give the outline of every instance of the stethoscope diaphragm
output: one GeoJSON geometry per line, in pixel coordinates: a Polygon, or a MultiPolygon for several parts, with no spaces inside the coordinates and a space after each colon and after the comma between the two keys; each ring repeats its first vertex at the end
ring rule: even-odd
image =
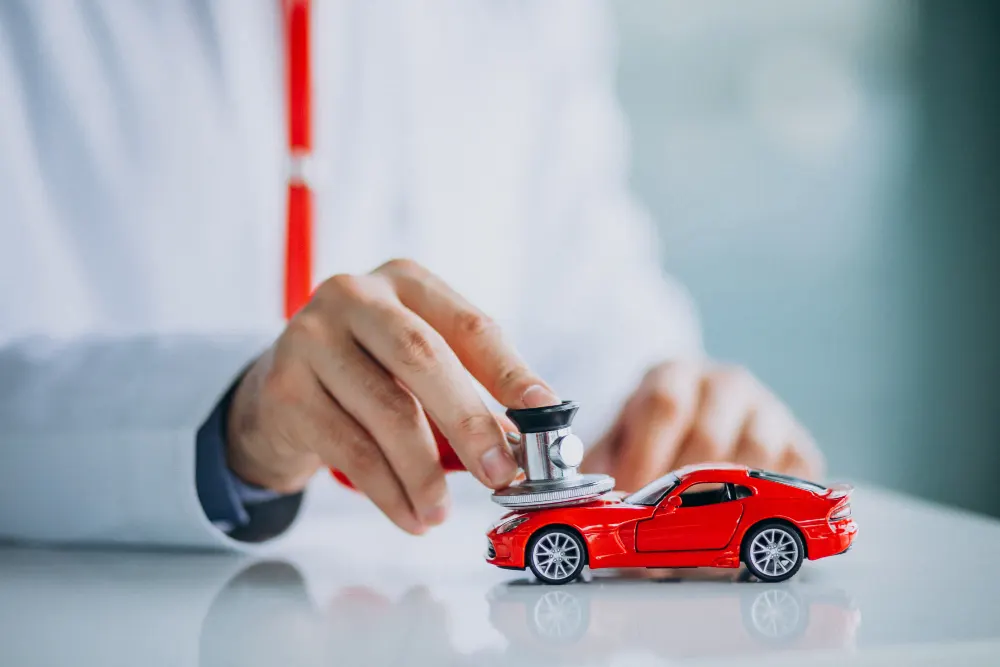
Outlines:
{"type": "Polygon", "coordinates": [[[492,501],[508,509],[526,509],[581,504],[593,500],[614,489],[614,478],[603,474],[581,474],[576,477],[567,479],[534,481],[525,479],[506,488],[495,491],[492,496],[492,501]]]}

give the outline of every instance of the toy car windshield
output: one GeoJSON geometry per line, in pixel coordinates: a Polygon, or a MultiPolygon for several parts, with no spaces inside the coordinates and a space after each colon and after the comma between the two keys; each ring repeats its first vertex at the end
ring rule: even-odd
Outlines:
{"type": "Polygon", "coordinates": [[[651,482],[636,492],[626,497],[623,502],[635,505],[654,505],[658,503],[670,489],[677,485],[679,479],[676,474],[670,473],[651,482]]]}

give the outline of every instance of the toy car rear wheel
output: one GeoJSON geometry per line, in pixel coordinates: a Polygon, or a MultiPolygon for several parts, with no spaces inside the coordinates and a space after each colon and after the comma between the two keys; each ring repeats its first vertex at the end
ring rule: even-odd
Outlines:
{"type": "Polygon", "coordinates": [[[804,559],[805,549],[802,540],[797,531],[785,523],[777,522],[765,522],[753,528],[744,540],[743,559],[749,571],[759,580],[769,582],[780,582],[791,578],[801,566],[804,559]]]}
{"type": "Polygon", "coordinates": [[[550,584],[564,584],[574,580],[579,576],[586,562],[585,548],[581,539],[574,531],[563,527],[553,527],[542,530],[532,537],[528,547],[527,560],[532,571],[540,581],[550,584]]]}

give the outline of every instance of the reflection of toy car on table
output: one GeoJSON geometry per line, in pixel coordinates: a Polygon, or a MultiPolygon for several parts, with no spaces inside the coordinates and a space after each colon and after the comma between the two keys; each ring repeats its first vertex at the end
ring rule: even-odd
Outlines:
{"type": "Polygon", "coordinates": [[[643,582],[615,579],[600,583],[597,576],[593,582],[565,588],[553,588],[524,581],[496,586],[489,595],[491,624],[507,638],[514,650],[541,651],[571,662],[586,656],[593,662],[620,651],[646,651],[669,659],[706,655],[706,646],[711,646],[710,655],[745,655],[749,652],[782,649],[840,649],[853,647],[861,613],[843,591],[810,584],[798,586],[755,585],[745,586],[725,581],[687,581],[683,587],[670,582],[643,582]]]}
{"type": "Polygon", "coordinates": [[[774,583],[793,577],[805,559],[813,560],[842,553],[851,546],[857,531],[848,499],[852,487],[841,485],[829,488],[792,477],[736,466],[717,465],[685,468],[666,475],[629,496],[608,495],[582,504],[509,513],[488,532],[487,562],[510,570],[529,567],[542,582],[560,584],[574,580],[586,565],[595,568],[739,567],[742,561],[756,578],[774,583]]]}

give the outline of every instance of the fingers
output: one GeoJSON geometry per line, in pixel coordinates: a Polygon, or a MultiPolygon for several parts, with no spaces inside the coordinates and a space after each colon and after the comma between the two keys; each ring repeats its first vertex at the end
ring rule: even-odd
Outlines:
{"type": "Polygon", "coordinates": [[[713,369],[704,375],[701,385],[700,404],[689,433],[676,461],[677,467],[705,462],[728,461],[733,459],[738,440],[751,412],[760,396],[759,387],[751,375],[743,370],[713,369]]]}
{"type": "Polygon", "coordinates": [[[794,418],[786,406],[773,396],[765,391],[749,418],[734,452],[733,461],[754,468],[759,468],[810,479],[820,479],[824,472],[825,464],[822,456],[812,437],[794,418]]]}
{"type": "Polygon", "coordinates": [[[646,375],[635,397],[626,408],[626,417],[619,444],[620,461],[615,470],[616,484],[624,490],[635,490],[669,469],[677,457],[682,437],[687,431],[696,412],[700,380],[700,369],[696,363],[675,363],[656,368],[646,375]]]}
{"type": "Polygon", "coordinates": [[[392,260],[374,272],[390,280],[401,302],[438,332],[455,353],[462,364],[500,403],[509,408],[539,407],[557,404],[559,399],[548,385],[531,370],[504,336],[497,324],[432,273],[414,262],[406,260],[392,260]]]}
{"type": "Polygon", "coordinates": [[[786,406],[744,369],[682,361],[663,364],[648,373],[621,413],[615,425],[584,460],[586,469],[614,474],[620,489],[631,490],[671,470],[692,464],[716,462],[732,462],[816,479],[822,475],[824,463],[818,448],[807,431],[798,424],[786,406]]]}
{"type": "Polygon", "coordinates": [[[423,523],[429,526],[440,524],[447,516],[449,505],[448,491],[435,439],[423,408],[414,396],[399,384],[377,363],[349,339],[335,350],[325,349],[316,354],[314,365],[321,382],[330,394],[337,397],[341,407],[365,429],[378,444],[394,473],[401,483],[410,503],[423,523]]]}
{"type": "Polygon", "coordinates": [[[762,404],[752,410],[733,454],[733,461],[755,468],[772,469],[780,461],[789,442],[792,420],[783,406],[767,398],[762,400],[762,404]]]}
{"type": "Polygon", "coordinates": [[[809,434],[795,419],[787,407],[743,368],[718,367],[705,373],[702,383],[701,403],[687,439],[676,462],[677,467],[704,462],[724,461],[816,479],[822,475],[824,466],[822,455],[809,434]]]}
{"type": "Polygon", "coordinates": [[[470,472],[486,485],[497,488],[508,485],[516,473],[516,465],[506,445],[502,431],[495,418],[483,402],[461,363],[441,335],[426,322],[377,287],[352,284],[348,289],[368,290],[354,298],[363,300],[364,307],[347,309],[347,324],[356,341],[383,367],[412,393],[438,426],[470,472]]]}
{"type": "MultiPolygon", "coordinates": [[[[273,363],[268,363],[260,382],[261,408],[253,418],[258,424],[255,430],[255,439],[266,442],[267,446],[253,448],[255,452],[269,456],[263,467],[276,479],[281,480],[280,470],[302,456],[318,459],[310,466],[293,465],[292,470],[313,472],[319,463],[338,468],[393,521],[404,530],[416,534],[423,532],[426,528],[416,515],[403,487],[380,448],[368,433],[325,392],[302,354],[303,348],[312,349],[312,342],[297,335],[280,339],[273,353],[273,363]]],[[[271,484],[270,488],[280,489],[280,484],[271,484]]]]}
{"type": "Polygon", "coordinates": [[[773,469],[777,471],[811,480],[818,480],[824,478],[826,465],[825,460],[819,448],[810,434],[802,427],[796,424],[789,443],[773,469]]]}
{"type": "Polygon", "coordinates": [[[413,534],[421,534],[426,531],[426,526],[416,514],[404,488],[381,448],[357,422],[333,401],[328,401],[323,410],[313,415],[317,422],[322,425],[322,432],[313,445],[326,465],[343,471],[358,490],[362,492],[391,520],[402,529],[413,534]]]}

